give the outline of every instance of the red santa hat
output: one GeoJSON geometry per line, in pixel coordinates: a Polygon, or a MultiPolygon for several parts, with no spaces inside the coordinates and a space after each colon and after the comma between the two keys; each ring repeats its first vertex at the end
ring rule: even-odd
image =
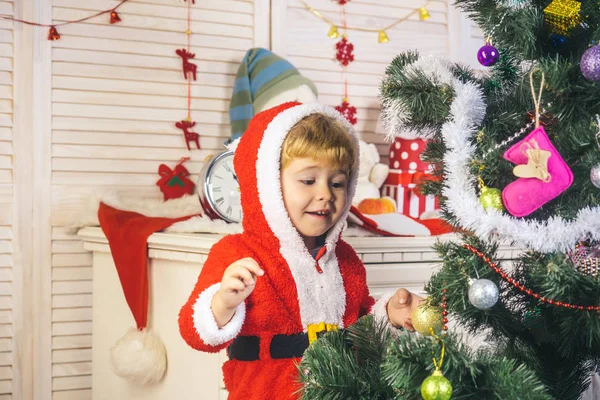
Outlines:
{"type": "Polygon", "coordinates": [[[148,300],[148,288],[149,284],[147,254],[147,240],[150,235],[166,228],[176,222],[191,218],[187,216],[177,218],[149,217],[139,213],[121,210],[100,203],[98,214],[100,225],[108,241],[121,284],[125,298],[136,322],[136,327],[129,330],[111,349],[111,363],[115,373],[133,383],[142,385],[156,382],[161,380],[165,373],[167,364],[165,347],[160,338],[147,330],[148,300]]]}

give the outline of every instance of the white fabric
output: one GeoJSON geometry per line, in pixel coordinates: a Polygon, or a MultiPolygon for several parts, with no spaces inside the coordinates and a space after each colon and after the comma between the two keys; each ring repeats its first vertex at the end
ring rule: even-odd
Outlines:
{"type": "Polygon", "coordinates": [[[389,320],[387,312],[387,304],[391,298],[395,294],[395,290],[391,292],[388,292],[381,296],[372,307],[370,314],[372,314],[375,320],[389,325],[389,327],[394,328],[389,320]]]}
{"type": "Polygon", "coordinates": [[[201,293],[193,306],[193,318],[194,326],[199,335],[206,344],[212,346],[217,346],[227,342],[233,339],[240,333],[245,317],[246,308],[244,301],[238,306],[233,317],[226,325],[221,328],[218,327],[211,308],[212,299],[219,289],[221,284],[217,283],[209,287],[201,293]]]}

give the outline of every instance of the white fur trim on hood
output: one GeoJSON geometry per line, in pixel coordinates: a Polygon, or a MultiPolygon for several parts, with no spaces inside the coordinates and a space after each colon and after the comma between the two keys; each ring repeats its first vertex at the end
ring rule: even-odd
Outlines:
{"type": "Polygon", "coordinates": [[[358,172],[354,170],[349,180],[346,206],[336,224],[330,228],[325,241],[326,253],[318,260],[323,272],[317,272],[314,259],[307,249],[301,236],[291,222],[283,201],[280,177],[280,157],[282,145],[290,130],[295,124],[308,115],[318,113],[328,116],[338,121],[346,128],[358,151],[358,138],[351,124],[334,108],[320,104],[302,104],[286,109],[273,118],[265,130],[257,155],[256,171],[259,200],[268,225],[281,244],[280,252],[288,264],[296,285],[302,322],[305,327],[309,324],[324,322],[336,324],[342,328],[346,304],[346,294],[335,251],[337,242],[346,224],[346,220],[356,186],[358,172]]]}

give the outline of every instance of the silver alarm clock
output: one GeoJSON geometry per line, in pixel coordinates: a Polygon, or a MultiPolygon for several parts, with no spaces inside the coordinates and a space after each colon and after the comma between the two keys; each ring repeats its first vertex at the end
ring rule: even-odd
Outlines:
{"type": "Polygon", "coordinates": [[[242,221],[242,213],[239,184],[234,170],[233,163],[234,153],[228,149],[213,156],[206,160],[201,171],[197,185],[200,202],[205,212],[211,219],[215,219],[219,218],[231,223],[238,223],[242,221]]]}

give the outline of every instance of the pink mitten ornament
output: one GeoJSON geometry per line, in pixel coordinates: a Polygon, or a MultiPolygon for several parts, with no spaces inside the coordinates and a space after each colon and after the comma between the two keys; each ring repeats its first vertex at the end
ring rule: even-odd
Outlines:
{"type": "Polygon", "coordinates": [[[543,126],[539,126],[525,138],[508,149],[504,154],[504,159],[519,165],[513,169],[514,174],[520,178],[506,186],[502,193],[503,202],[508,212],[514,216],[519,217],[527,216],[566,190],[573,183],[573,175],[570,169],[548,138],[543,126]]]}

